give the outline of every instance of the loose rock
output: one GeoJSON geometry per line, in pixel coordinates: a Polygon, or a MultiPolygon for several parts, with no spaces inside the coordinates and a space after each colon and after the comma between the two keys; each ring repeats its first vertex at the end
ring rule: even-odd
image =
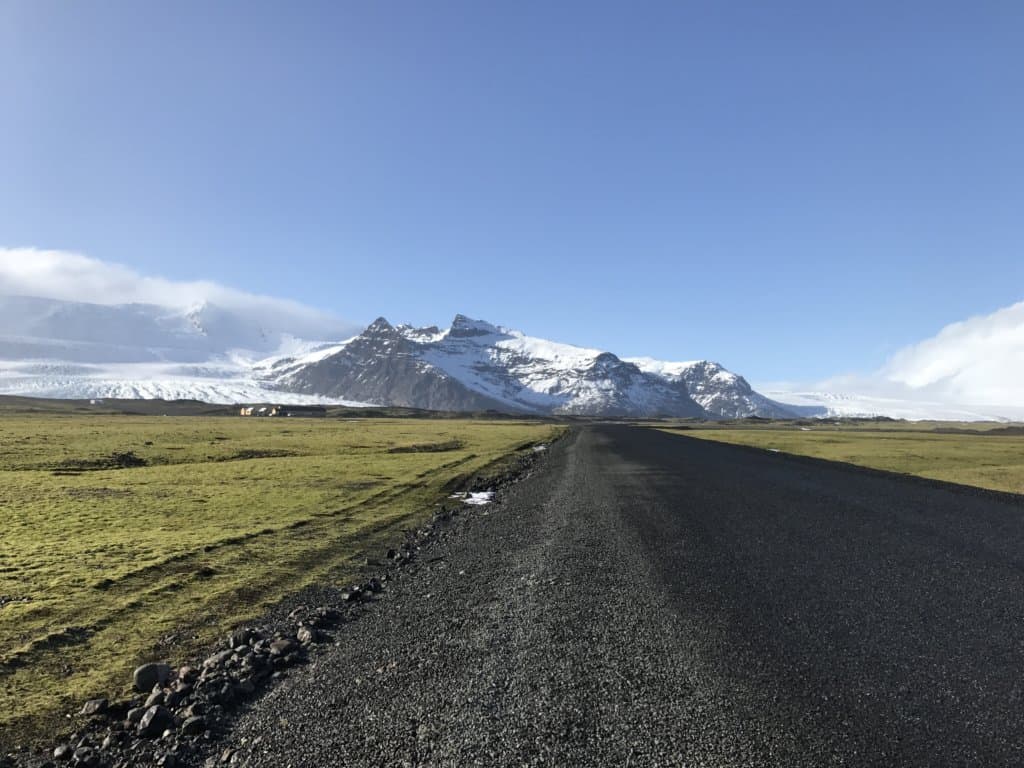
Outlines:
{"type": "Polygon", "coordinates": [[[203,664],[205,668],[223,667],[232,656],[234,652],[231,648],[212,655],[205,660],[203,664]]]}
{"type": "Polygon", "coordinates": [[[173,727],[174,723],[173,715],[165,707],[157,705],[146,709],[139,722],[137,732],[139,736],[146,738],[155,738],[159,736],[167,729],[173,727]]]}
{"type": "Polygon", "coordinates": [[[229,643],[232,648],[244,645],[248,645],[256,635],[255,631],[251,628],[246,627],[234,630],[229,637],[229,643]]]}
{"type": "Polygon", "coordinates": [[[273,641],[270,645],[270,654],[273,656],[285,656],[297,650],[297,642],[289,638],[280,638],[273,641]]]}
{"type": "Polygon", "coordinates": [[[206,719],[202,716],[193,716],[184,721],[181,727],[181,734],[188,736],[202,734],[207,728],[206,719]]]}
{"type": "Polygon", "coordinates": [[[162,685],[170,678],[171,672],[171,666],[161,663],[149,663],[141,666],[136,669],[133,675],[133,681],[135,689],[140,692],[150,692],[155,685],[162,685]]]}
{"type": "Polygon", "coordinates": [[[75,751],[70,745],[63,744],[56,747],[53,752],[53,759],[60,761],[70,761],[75,751]]]}
{"type": "Polygon", "coordinates": [[[99,698],[87,701],[81,710],[80,714],[88,716],[94,716],[106,713],[109,707],[109,701],[105,698],[99,698]]]}

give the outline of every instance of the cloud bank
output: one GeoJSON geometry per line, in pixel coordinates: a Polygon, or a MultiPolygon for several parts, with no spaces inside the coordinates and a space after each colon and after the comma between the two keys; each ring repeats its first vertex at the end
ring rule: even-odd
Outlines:
{"type": "Polygon", "coordinates": [[[992,312],[950,324],[931,337],[897,351],[877,371],[836,376],[813,384],[790,382],[758,382],[758,389],[783,402],[799,405],[822,405],[844,413],[870,414],[875,413],[913,418],[977,419],[994,417],[1024,419],[1024,301],[992,312]]]}
{"type": "Polygon", "coordinates": [[[976,404],[1007,405],[1024,404],[1024,301],[986,315],[974,317],[948,325],[935,336],[901,350],[892,356],[880,372],[880,376],[887,381],[902,385],[912,390],[934,394],[951,401],[976,404]]]}
{"type": "Polygon", "coordinates": [[[173,308],[186,309],[207,304],[260,317],[260,321],[304,338],[342,338],[352,333],[356,326],[332,314],[306,306],[298,302],[244,292],[209,281],[174,281],[159,277],[143,275],[130,268],[71,252],[30,248],[0,248],[0,296],[25,296],[104,305],[150,304],[173,308]]]}

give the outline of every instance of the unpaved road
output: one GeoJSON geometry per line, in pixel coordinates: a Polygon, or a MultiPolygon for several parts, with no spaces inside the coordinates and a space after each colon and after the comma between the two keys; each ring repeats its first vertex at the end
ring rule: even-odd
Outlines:
{"type": "Polygon", "coordinates": [[[416,575],[396,581],[378,606],[337,633],[338,644],[253,706],[238,722],[228,741],[250,765],[269,766],[872,766],[1024,766],[1024,506],[1011,499],[623,426],[582,427],[555,447],[535,475],[480,512],[458,535],[433,546],[416,575]]]}

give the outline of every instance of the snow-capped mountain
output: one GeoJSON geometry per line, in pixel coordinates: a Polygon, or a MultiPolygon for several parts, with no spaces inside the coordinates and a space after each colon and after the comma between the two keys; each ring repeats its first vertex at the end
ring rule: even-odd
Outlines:
{"type": "Polygon", "coordinates": [[[347,327],[340,322],[260,308],[256,309],[228,308],[206,302],[186,308],[168,307],[150,304],[108,305],[19,296],[0,298],[0,360],[46,359],[91,364],[155,362],[204,363],[239,349],[250,355],[264,356],[272,354],[294,339],[330,339],[346,333],[347,327]]]}
{"type": "Polygon", "coordinates": [[[717,363],[705,360],[685,362],[665,362],[646,357],[624,359],[635,364],[642,370],[670,381],[683,381],[687,386],[690,396],[709,413],[728,418],[739,418],[753,416],[768,418],[787,418],[796,415],[795,410],[786,405],[770,399],[754,391],[743,377],[727,370],[717,363]]]}
{"type": "Polygon", "coordinates": [[[281,390],[438,410],[497,410],[527,413],[617,416],[704,416],[708,413],[691,399],[685,383],[645,372],[610,353],[539,339],[457,314],[449,329],[397,327],[380,317],[359,336],[313,362],[282,358],[274,364],[267,381],[281,390]]]}
{"type": "Polygon", "coordinates": [[[227,307],[205,302],[182,308],[139,303],[110,305],[21,296],[0,296],[0,394],[18,394],[42,397],[75,398],[130,398],[194,399],[225,403],[273,399],[295,402],[309,401],[309,396],[267,392],[261,380],[257,362],[270,355],[301,354],[320,346],[295,337],[332,339],[347,335],[350,325],[300,309],[292,313],[287,306],[227,307]]]}

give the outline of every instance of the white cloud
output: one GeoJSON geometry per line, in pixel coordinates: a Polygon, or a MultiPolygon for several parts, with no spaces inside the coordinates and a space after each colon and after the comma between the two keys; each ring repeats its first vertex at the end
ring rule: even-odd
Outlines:
{"type": "Polygon", "coordinates": [[[802,405],[820,405],[840,413],[874,413],[911,418],[969,419],[998,417],[1024,419],[1024,301],[991,313],[950,324],[931,337],[897,351],[876,372],[842,375],[812,384],[788,382],[758,383],[759,390],[784,402],[802,405]]]}
{"type": "Polygon", "coordinates": [[[340,338],[351,332],[354,326],[332,314],[289,300],[247,293],[208,281],[176,281],[141,274],[128,267],[65,251],[0,247],[0,296],[25,296],[108,305],[143,303],[184,309],[207,303],[229,310],[242,310],[248,313],[258,313],[262,321],[308,338],[340,338]]]}
{"type": "Polygon", "coordinates": [[[948,401],[978,404],[1008,405],[1024,403],[1024,301],[986,315],[974,317],[946,326],[935,336],[901,350],[892,356],[880,372],[882,378],[917,391],[939,396],[948,401]]]}
{"type": "Polygon", "coordinates": [[[29,296],[112,305],[138,302],[183,307],[209,300],[226,290],[214,284],[203,282],[175,282],[157,277],[146,277],[124,266],[108,263],[75,253],[29,248],[2,248],[0,252],[0,294],[29,296]]]}

